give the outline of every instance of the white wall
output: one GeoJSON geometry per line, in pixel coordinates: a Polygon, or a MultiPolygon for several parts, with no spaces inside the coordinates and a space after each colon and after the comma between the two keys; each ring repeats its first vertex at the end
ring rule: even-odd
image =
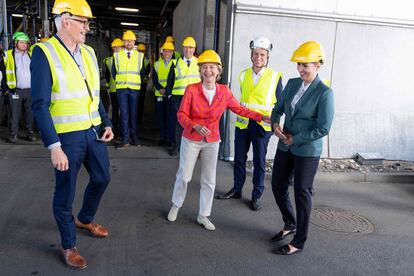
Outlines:
{"type": "Polygon", "coordinates": [[[331,152],[333,157],[347,157],[357,152],[381,152],[388,159],[399,159],[414,160],[414,84],[411,66],[414,62],[414,55],[410,54],[414,48],[414,29],[400,29],[393,27],[383,27],[340,23],[338,27],[335,53],[335,63],[332,78],[332,85],[335,91],[336,112],[335,123],[331,136],[331,152]]]}

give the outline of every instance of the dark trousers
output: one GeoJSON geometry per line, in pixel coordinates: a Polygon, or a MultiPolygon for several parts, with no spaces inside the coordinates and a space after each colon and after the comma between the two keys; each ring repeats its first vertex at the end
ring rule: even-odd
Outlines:
{"type": "Polygon", "coordinates": [[[80,169],[83,164],[89,174],[90,178],[89,182],[84,192],[83,202],[82,207],[77,217],[81,222],[86,224],[92,222],[96,213],[102,196],[110,180],[109,163],[106,144],[96,141],[96,135],[92,128],[84,131],[78,131],[81,137],[77,136],[74,143],[69,141],[67,145],[61,140],[63,150],[67,156],[69,163],[69,171],[59,171],[55,169],[56,185],[53,200],[53,211],[60,232],[62,247],[66,249],[76,246],[76,232],[72,210],[72,205],[75,195],[77,177],[80,169]]]}
{"type": "Polygon", "coordinates": [[[142,126],[143,116],[144,112],[145,100],[147,85],[146,83],[141,83],[141,88],[139,96],[138,113],[138,126],[142,126]]]}
{"type": "Polygon", "coordinates": [[[121,131],[122,143],[128,143],[130,138],[136,142],[138,134],[137,131],[137,120],[139,96],[139,90],[134,90],[128,88],[124,89],[117,89],[117,94],[120,111],[120,127],[121,131]]]}
{"type": "Polygon", "coordinates": [[[34,123],[32,109],[31,110],[32,100],[31,89],[16,89],[15,92],[11,92],[8,94],[9,106],[10,111],[9,114],[9,123],[10,135],[15,136],[13,135],[18,135],[19,123],[19,117],[23,106],[23,112],[25,119],[25,126],[27,134],[33,134],[33,127],[34,123]]]}
{"type": "Polygon", "coordinates": [[[253,183],[252,199],[258,199],[261,197],[264,190],[264,183],[266,163],[266,156],[268,143],[272,133],[271,131],[265,131],[262,126],[255,121],[249,119],[249,126],[245,129],[235,128],[235,140],[234,173],[234,190],[237,192],[242,192],[246,177],[246,170],[247,154],[250,148],[251,143],[253,147],[253,166],[254,164],[252,184],[253,183]]]}
{"type": "Polygon", "coordinates": [[[176,151],[179,151],[179,149],[181,142],[181,138],[183,130],[182,126],[179,123],[177,119],[177,113],[180,107],[183,96],[174,95],[171,97],[172,109],[171,113],[172,118],[173,126],[175,126],[174,130],[175,136],[174,142],[176,151]]]}
{"type": "Polygon", "coordinates": [[[100,92],[100,98],[104,108],[107,113],[110,105],[110,98],[108,90],[104,89],[103,88],[100,92]]]}
{"type": "Polygon", "coordinates": [[[171,143],[173,139],[173,137],[170,130],[168,130],[172,127],[170,125],[169,127],[168,108],[169,103],[166,97],[163,97],[155,96],[155,100],[156,114],[158,125],[159,127],[160,141],[166,141],[171,143]]]}
{"type": "Polygon", "coordinates": [[[115,92],[110,92],[109,94],[110,96],[112,112],[111,117],[111,121],[113,125],[113,128],[115,136],[119,136],[120,134],[120,118],[119,114],[120,110],[118,100],[117,93],[115,92]]]}
{"type": "Polygon", "coordinates": [[[3,91],[0,91],[0,126],[3,125],[4,119],[7,115],[7,110],[5,109],[6,105],[7,96],[4,95],[3,91]]]}
{"type": "Polygon", "coordinates": [[[278,149],[275,156],[272,177],[272,188],[275,199],[283,218],[284,224],[284,230],[288,230],[297,229],[296,233],[290,244],[297,248],[303,249],[307,237],[311,207],[311,192],[315,175],[319,164],[319,157],[303,157],[294,155],[289,151],[285,152],[278,149]],[[288,189],[290,176],[294,168],[294,193],[296,208],[296,218],[291,202],[288,189]]]}

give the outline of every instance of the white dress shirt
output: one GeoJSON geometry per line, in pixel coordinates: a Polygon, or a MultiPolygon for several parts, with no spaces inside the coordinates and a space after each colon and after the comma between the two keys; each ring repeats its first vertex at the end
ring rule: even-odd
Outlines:
{"type": "Polygon", "coordinates": [[[303,81],[302,84],[300,88],[296,94],[295,95],[291,103],[292,113],[293,114],[295,110],[295,107],[298,102],[307,90],[309,87],[311,83],[308,83],[306,86],[303,81]]]}

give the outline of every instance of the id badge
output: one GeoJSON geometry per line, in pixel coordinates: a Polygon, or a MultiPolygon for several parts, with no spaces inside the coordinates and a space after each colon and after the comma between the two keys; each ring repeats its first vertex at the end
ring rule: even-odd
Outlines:
{"type": "Polygon", "coordinates": [[[163,97],[157,97],[157,102],[162,102],[163,101],[163,97]]]}
{"type": "Polygon", "coordinates": [[[13,100],[18,100],[19,99],[19,95],[17,94],[13,94],[12,97],[13,100]]]}

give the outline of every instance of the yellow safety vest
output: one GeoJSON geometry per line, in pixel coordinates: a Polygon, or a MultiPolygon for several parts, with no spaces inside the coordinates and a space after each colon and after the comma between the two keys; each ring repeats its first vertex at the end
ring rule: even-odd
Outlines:
{"type": "Polygon", "coordinates": [[[116,92],[116,85],[115,78],[114,80],[112,74],[113,56],[112,56],[104,59],[104,62],[107,68],[108,71],[109,69],[110,76],[109,83],[106,83],[108,90],[111,93],[116,92]]]}
{"type": "MultiPolygon", "coordinates": [[[[5,52],[4,61],[6,69],[6,83],[9,89],[15,89],[17,84],[16,79],[16,75],[15,62],[13,54],[13,49],[11,49],[5,52]]],[[[30,58],[31,56],[31,51],[28,51],[28,54],[30,58]]]]}
{"type": "Polygon", "coordinates": [[[172,95],[184,95],[185,90],[187,86],[191,84],[201,82],[199,71],[198,60],[196,57],[192,57],[189,68],[182,58],[180,58],[177,60],[175,68],[175,79],[174,86],[172,91],[172,95]]]}
{"type": "MultiPolygon", "coordinates": [[[[165,88],[167,84],[167,80],[170,69],[172,65],[172,63],[176,60],[171,59],[166,67],[164,61],[161,57],[159,60],[155,62],[154,67],[155,73],[157,74],[158,78],[158,82],[165,88]]],[[[164,96],[159,93],[159,92],[154,85],[155,95],[157,97],[164,96]]]]}
{"type": "Polygon", "coordinates": [[[125,50],[123,50],[114,54],[114,59],[116,71],[116,89],[122,89],[129,88],[135,90],[140,90],[141,86],[141,78],[140,73],[143,63],[143,54],[135,50],[131,51],[131,56],[128,60],[127,54],[125,50]]]}
{"type": "MultiPolygon", "coordinates": [[[[263,115],[270,116],[276,100],[275,91],[279,80],[282,76],[282,72],[274,72],[271,68],[266,68],[255,86],[254,83],[252,74],[253,72],[252,67],[251,67],[242,71],[239,76],[239,79],[241,87],[241,93],[240,104],[263,115]]],[[[243,129],[247,128],[249,119],[241,116],[237,116],[236,127],[243,129]]],[[[271,125],[262,121],[259,124],[267,131],[271,131],[271,125]]]]}
{"type": "Polygon", "coordinates": [[[52,81],[51,102],[49,109],[57,133],[63,133],[88,129],[93,125],[96,126],[101,124],[101,118],[98,110],[100,98],[100,80],[98,63],[93,49],[86,45],[80,45],[84,71],[86,76],[84,77],[74,59],[69,53],[67,49],[60,43],[56,37],[53,37],[46,42],[37,44],[45,54],[48,60],[52,76],[52,81]]]}

